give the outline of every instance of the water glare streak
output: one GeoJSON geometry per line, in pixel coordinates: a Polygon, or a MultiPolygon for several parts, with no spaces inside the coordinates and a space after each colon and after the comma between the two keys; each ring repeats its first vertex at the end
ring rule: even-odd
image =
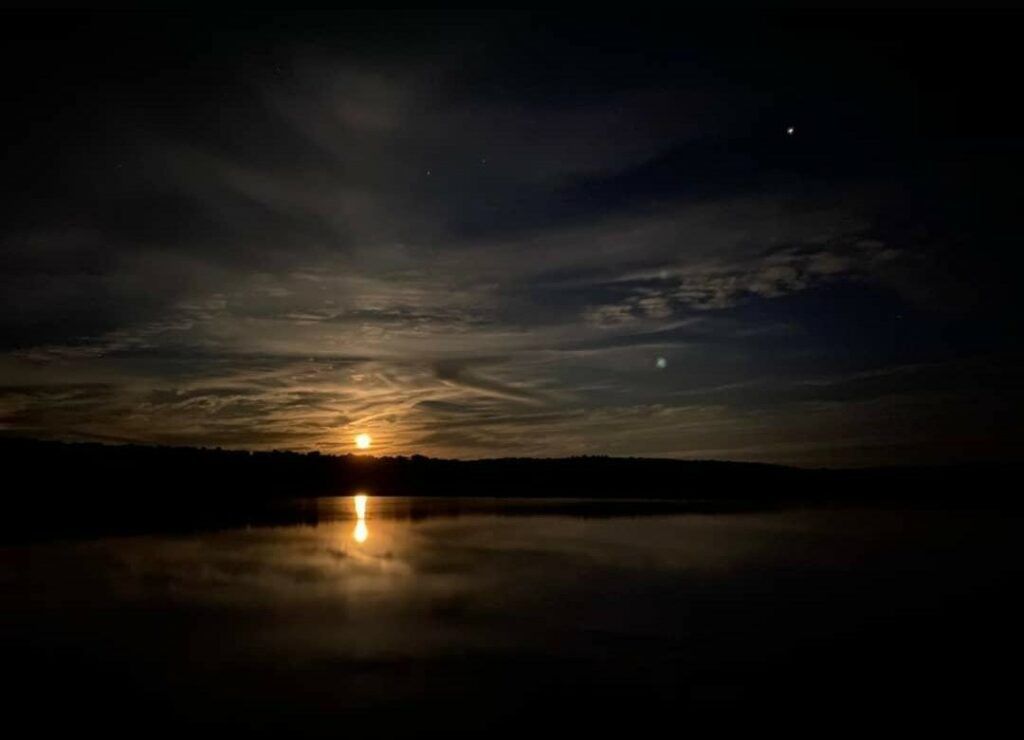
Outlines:
{"type": "Polygon", "coordinates": [[[357,518],[357,522],[353,532],[353,538],[356,542],[361,544],[365,542],[369,535],[368,528],[366,524],[366,513],[368,496],[364,494],[359,494],[354,496],[354,505],[357,518]]]}

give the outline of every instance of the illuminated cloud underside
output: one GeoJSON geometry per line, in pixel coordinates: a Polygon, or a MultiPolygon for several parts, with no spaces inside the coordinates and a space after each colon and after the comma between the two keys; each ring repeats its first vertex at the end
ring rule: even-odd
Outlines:
{"type": "MultiPolygon", "coordinates": [[[[284,44],[271,67],[240,71],[252,96],[219,109],[217,128],[158,127],[156,119],[125,125],[108,151],[68,141],[79,167],[74,196],[2,235],[5,348],[0,358],[0,424],[6,434],[82,439],[346,452],[358,433],[373,436],[372,453],[459,456],[608,454],[727,458],[808,464],[857,464],[1002,455],[1010,436],[992,433],[992,409],[1007,402],[1015,367],[1004,346],[971,355],[953,347],[954,321],[976,309],[969,294],[936,267],[934,243],[883,227],[901,186],[835,173],[792,147],[815,146],[814,120],[756,126],[762,99],[742,87],[624,74],[589,95],[574,95],[572,85],[538,96],[492,93],[460,58],[398,56],[385,65],[373,57],[284,44]]],[[[501,50],[490,50],[477,62],[501,69],[501,50]]]]}

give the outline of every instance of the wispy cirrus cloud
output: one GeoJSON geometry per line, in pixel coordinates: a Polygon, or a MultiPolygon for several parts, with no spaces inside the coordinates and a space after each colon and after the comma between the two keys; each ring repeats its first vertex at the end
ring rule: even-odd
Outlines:
{"type": "MultiPolygon", "coordinates": [[[[581,79],[574,69],[532,77],[519,56],[461,40],[432,55],[399,50],[383,59],[354,40],[343,54],[328,46],[285,44],[270,66],[239,67],[205,94],[179,90],[180,109],[128,110],[97,106],[103,151],[72,138],[60,156],[68,191],[30,201],[1,238],[0,419],[5,433],[247,447],[346,450],[356,432],[370,431],[380,452],[470,455],[603,453],[725,457],[813,463],[869,460],[901,440],[872,430],[906,417],[903,439],[934,446],[925,430],[940,404],[970,407],[966,394],[909,387],[894,367],[955,363],[958,325],[933,317],[921,295],[937,303],[941,249],[904,220],[900,187],[877,184],[859,163],[785,135],[773,121],[770,94],[695,68],[624,67],[581,79]],[[877,372],[844,399],[840,380],[877,372]]],[[[979,440],[991,431],[981,413],[948,412],[979,440]]],[[[998,402],[990,393],[978,403],[991,410],[998,402]]]]}

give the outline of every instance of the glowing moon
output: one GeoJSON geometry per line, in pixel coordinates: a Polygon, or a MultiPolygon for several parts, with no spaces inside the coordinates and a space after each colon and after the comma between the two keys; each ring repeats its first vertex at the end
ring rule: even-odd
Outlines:
{"type": "Polygon", "coordinates": [[[363,433],[355,436],[355,443],[357,448],[362,450],[369,449],[372,443],[372,438],[367,433],[363,433]]]}

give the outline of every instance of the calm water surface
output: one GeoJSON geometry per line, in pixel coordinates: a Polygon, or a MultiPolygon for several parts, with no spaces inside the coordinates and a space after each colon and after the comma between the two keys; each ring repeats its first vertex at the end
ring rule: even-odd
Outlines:
{"type": "Polygon", "coordinates": [[[7,675],[16,679],[7,691],[7,719],[30,719],[36,729],[101,727],[116,734],[188,726],[309,736],[364,727],[378,736],[430,730],[456,734],[515,729],[656,728],[667,719],[807,723],[887,720],[906,724],[995,721],[1017,699],[1001,670],[1021,658],[1014,593],[1021,572],[1016,519],[989,513],[836,509],[712,515],[680,513],[656,504],[571,501],[433,500],[347,497],[309,502],[318,525],[265,526],[177,536],[138,536],[5,546],[0,594],[7,675]]]}

